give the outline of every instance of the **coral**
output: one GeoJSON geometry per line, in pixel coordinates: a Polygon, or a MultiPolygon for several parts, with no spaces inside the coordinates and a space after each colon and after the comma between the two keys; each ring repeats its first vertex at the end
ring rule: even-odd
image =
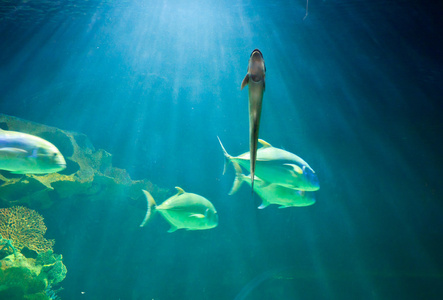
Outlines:
{"type": "Polygon", "coordinates": [[[33,210],[20,206],[16,206],[14,207],[0,209],[0,233],[3,239],[11,240],[14,247],[15,248],[20,251],[25,247],[36,252],[44,252],[52,249],[54,242],[53,240],[46,240],[43,236],[47,229],[43,221],[43,217],[33,210]]]}
{"type": "Polygon", "coordinates": [[[2,265],[7,265],[7,267],[0,270],[0,299],[49,299],[45,292],[45,288],[48,286],[44,279],[38,276],[41,266],[35,266],[33,259],[28,259],[20,253],[17,256],[13,255],[8,256],[1,260],[2,265]]]}
{"type": "Polygon", "coordinates": [[[62,255],[55,255],[52,251],[48,251],[43,253],[39,253],[39,254],[36,260],[36,265],[42,265],[42,268],[39,277],[44,279],[49,285],[54,285],[60,283],[66,277],[67,271],[66,266],[62,262],[62,255]]]}
{"type": "Polygon", "coordinates": [[[0,270],[0,299],[59,299],[56,293],[62,289],[53,290],[53,286],[58,284],[65,278],[67,271],[65,266],[62,262],[62,256],[53,254],[52,250],[38,254],[37,259],[28,258],[19,252],[17,255],[10,255],[0,260],[2,267],[0,270]]]}
{"type": "Polygon", "coordinates": [[[7,239],[5,239],[0,235],[0,252],[4,251],[8,251],[8,250],[12,252],[15,256],[17,255],[17,251],[15,247],[12,245],[12,241],[7,239]]]}
{"type": "Polygon", "coordinates": [[[0,272],[0,281],[2,288],[0,292],[0,299],[48,299],[44,292],[45,286],[44,281],[34,276],[30,270],[26,268],[22,267],[12,267],[0,272]]]}

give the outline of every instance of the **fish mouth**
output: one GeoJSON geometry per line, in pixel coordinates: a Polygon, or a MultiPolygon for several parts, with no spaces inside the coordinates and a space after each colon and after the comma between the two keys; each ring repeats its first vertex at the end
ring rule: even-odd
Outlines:
{"type": "Polygon", "coordinates": [[[263,61],[263,56],[260,50],[258,49],[254,49],[251,54],[250,57],[251,58],[256,57],[258,55],[263,61]]]}
{"type": "Polygon", "coordinates": [[[256,49],[251,53],[249,67],[249,71],[252,81],[256,82],[260,82],[264,77],[266,68],[265,67],[263,56],[260,50],[256,49]]]}

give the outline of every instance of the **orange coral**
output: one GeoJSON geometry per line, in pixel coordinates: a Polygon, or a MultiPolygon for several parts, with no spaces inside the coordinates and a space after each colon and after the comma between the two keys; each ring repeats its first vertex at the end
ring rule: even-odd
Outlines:
{"type": "Polygon", "coordinates": [[[43,221],[43,217],[34,210],[20,206],[15,206],[13,207],[0,209],[0,233],[3,238],[11,240],[14,247],[21,252],[24,246],[39,253],[51,250],[55,240],[46,240],[43,236],[47,229],[43,221]]]}

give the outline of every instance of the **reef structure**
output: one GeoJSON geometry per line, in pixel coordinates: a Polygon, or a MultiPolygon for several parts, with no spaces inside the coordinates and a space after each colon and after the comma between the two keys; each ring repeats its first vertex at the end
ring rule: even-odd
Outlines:
{"type": "Polygon", "coordinates": [[[49,299],[57,297],[56,292],[52,290],[52,286],[59,284],[66,277],[67,269],[62,260],[62,255],[55,255],[52,250],[54,240],[46,240],[43,236],[47,229],[44,223],[42,216],[32,209],[20,206],[0,209],[0,299],[49,299]],[[21,250],[28,252],[27,257],[21,250]]]}
{"type": "Polygon", "coordinates": [[[9,255],[0,260],[0,299],[7,299],[12,300],[17,299],[55,299],[54,295],[56,291],[52,290],[53,286],[58,284],[65,279],[67,272],[66,268],[62,261],[62,256],[53,254],[51,250],[37,254],[39,255],[35,258],[27,258],[20,252],[9,255]]]}
{"type": "Polygon", "coordinates": [[[104,200],[121,195],[135,201],[141,196],[140,190],[144,189],[157,194],[166,194],[168,190],[160,188],[147,180],[132,180],[126,170],[118,168],[112,166],[112,155],[102,149],[96,150],[86,135],[36,123],[7,115],[0,114],[0,129],[23,132],[38,136],[54,144],[64,156],[67,163],[67,168],[61,172],[42,175],[33,175],[29,174],[23,175],[12,174],[6,171],[0,171],[0,207],[8,207],[16,205],[22,205],[40,210],[49,208],[57,201],[65,199],[72,199],[78,196],[83,199],[87,199],[91,201],[104,200]]]}
{"type": "Polygon", "coordinates": [[[20,251],[25,247],[38,253],[51,250],[55,240],[48,240],[43,237],[47,229],[43,221],[43,217],[34,210],[20,206],[15,206],[13,207],[0,209],[0,234],[2,239],[11,241],[12,245],[16,250],[20,251]]]}

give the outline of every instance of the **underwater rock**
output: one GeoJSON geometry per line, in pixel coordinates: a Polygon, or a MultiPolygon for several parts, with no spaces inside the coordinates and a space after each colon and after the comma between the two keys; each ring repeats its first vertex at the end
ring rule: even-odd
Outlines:
{"type": "Polygon", "coordinates": [[[79,133],[67,131],[6,115],[0,113],[0,129],[23,132],[38,136],[54,144],[64,156],[68,167],[61,172],[42,175],[19,175],[10,173],[6,171],[0,171],[0,206],[24,205],[38,209],[47,209],[57,201],[77,196],[92,201],[105,200],[120,194],[135,200],[142,195],[140,190],[144,189],[159,194],[166,193],[167,189],[161,189],[147,180],[132,180],[126,170],[113,167],[111,154],[101,149],[96,150],[86,135],[79,133]]]}
{"type": "Polygon", "coordinates": [[[66,276],[67,271],[65,266],[62,262],[62,255],[54,255],[52,251],[47,252],[39,253],[36,259],[28,258],[21,253],[12,254],[3,258],[0,262],[0,299],[50,299],[47,294],[51,287],[61,282],[66,276]]]}

